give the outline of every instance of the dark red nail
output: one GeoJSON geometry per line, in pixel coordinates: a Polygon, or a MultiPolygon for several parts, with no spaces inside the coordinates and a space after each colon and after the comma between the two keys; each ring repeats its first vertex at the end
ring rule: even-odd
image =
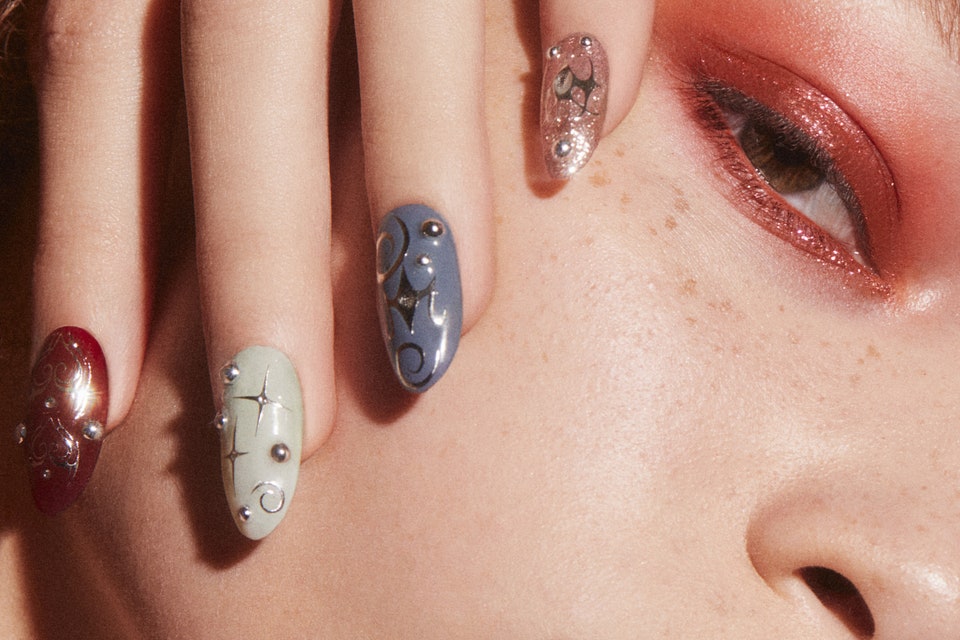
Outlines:
{"type": "Polygon", "coordinates": [[[34,499],[39,510],[48,514],[56,514],[74,502],[83,490],[91,476],[99,455],[108,409],[108,380],[105,360],[98,342],[85,330],[74,327],[62,327],[52,332],[43,345],[33,370],[28,402],[27,418],[18,430],[25,452],[34,499]]]}

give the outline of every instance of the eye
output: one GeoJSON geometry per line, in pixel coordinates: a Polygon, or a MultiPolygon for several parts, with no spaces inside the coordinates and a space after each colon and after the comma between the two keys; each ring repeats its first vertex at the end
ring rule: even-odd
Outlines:
{"type": "Polygon", "coordinates": [[[870,255],[869,239],[860,204],[842,173],[838,170],[834,161],[812,138],[781,115],[747,97],[732,91],[715,88],[712,96],[716,99],[732,135],[751,164],[765,183],[791,206],[838,242],[861,265],[875,271],[870,255]]]}
{"type": "Polygon", "coordinates": [[[851,270],[867,269],[874,274],[879,273],[871,255],[870,238],[860,202],[836,162],[815,138],[781,114],[736,90],[714,81],[702,81],[695,84],[700,104],[699,115],[705,118],[724,152],[725,165],[734,164],[734,173],[747,181],[745,187],[754,200],[761,199],[770,212],[766,222],[772,223],[774,233],[827,262],[845,266],[851,270]],[[768,192],[760,199],[758,188],[768,192]]]}
{"type": "Polygon", "coordinates": [[[676,42],[672,52],[680,96],[689,111],[690,122],[715,151],[705,159],[717,178],[717,186],[738,212],[772,235],[824,265],[824,278],[835,276],[841,286],[888,297],[894,290],[906,261],[898,189],[883,153],[869,132],[876,123],[865,115],[873,112],[833,78],[829,69],[815,72],[809,78],[796,71],[805,68],[785,52],[783,61],[764,58],[742,49],[732,50],[694,34],[676,42]]]}

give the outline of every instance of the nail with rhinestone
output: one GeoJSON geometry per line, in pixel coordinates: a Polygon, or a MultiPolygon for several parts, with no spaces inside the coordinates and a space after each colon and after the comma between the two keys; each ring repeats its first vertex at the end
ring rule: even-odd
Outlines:
{"type": "Polygon", "coordinates": [[[596,38],[587,34],[571,34],[546,51],[544,66],[541,102],[541,142],[546,166],[552,178],[567,179],[587,164],[599,141],[605,115],[608,91],[608,64],[604,50],[596,38]]]}
{"type": "Polygon", "coordinates": [[[35,502],[40,511],[52,515],[64,510],[78,498],[89,481],[97,462],[105,429],[109,400],[106,362],[99,344],[86,330],[75,327],[61,327],[52,332],[41,347],[31,375],[27,417],[16,433],[22,444],[35,502]]]}
{"type": "Polygon", "coordinates": [[[377,241],[378,281],[378,305],[382,332],[391,365],[401,384],[409,391],[424,392],[438,381],[450,365],[459,343],[462,321],[462,296],[458,261],[453,237],[449,226],[440,214],[425,205],[404,205],[388,213],[381,223],[377,241]]]}
{"type": "Polygon", "coordinates": [[[258,540],[269,534],[283,519],[296,488],[302,444],[303,413],[301,389],[294,366],[282,352],[269,347],[253,346],[242,351],[221,371],[224,384],[221,409],[215,421],[221,437],[221,465],[225,494],[236,524],[241,533],[251,539],[258,540]]]}

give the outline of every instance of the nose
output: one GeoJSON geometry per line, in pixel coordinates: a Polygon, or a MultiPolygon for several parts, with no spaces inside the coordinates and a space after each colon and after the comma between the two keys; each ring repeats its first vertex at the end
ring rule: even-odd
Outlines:
{"type": "Polygon", "coordinates": [[[748,532],[748,551],[755,568],[770,587],[811,618],[824,637],[899,640],[960,638],[960,487],[955,473],[932,471],[921,479],[907,471],[918,469],[915,464],[898,467],[829,474],[779,492],[753,516],[748,532]]]}

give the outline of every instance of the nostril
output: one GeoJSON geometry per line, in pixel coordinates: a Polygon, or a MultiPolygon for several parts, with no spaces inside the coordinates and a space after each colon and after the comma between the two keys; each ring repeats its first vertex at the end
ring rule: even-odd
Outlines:
{"type": "Polygon", "coordinates": [[[873,638],[875,631],[875,625],[873,616],[866,602],[854,584],[840,573],[824,567],[812,566],[800,569],[797,574],[823,605],[828,610],[853,633],[859,638],[873,638]]]}

